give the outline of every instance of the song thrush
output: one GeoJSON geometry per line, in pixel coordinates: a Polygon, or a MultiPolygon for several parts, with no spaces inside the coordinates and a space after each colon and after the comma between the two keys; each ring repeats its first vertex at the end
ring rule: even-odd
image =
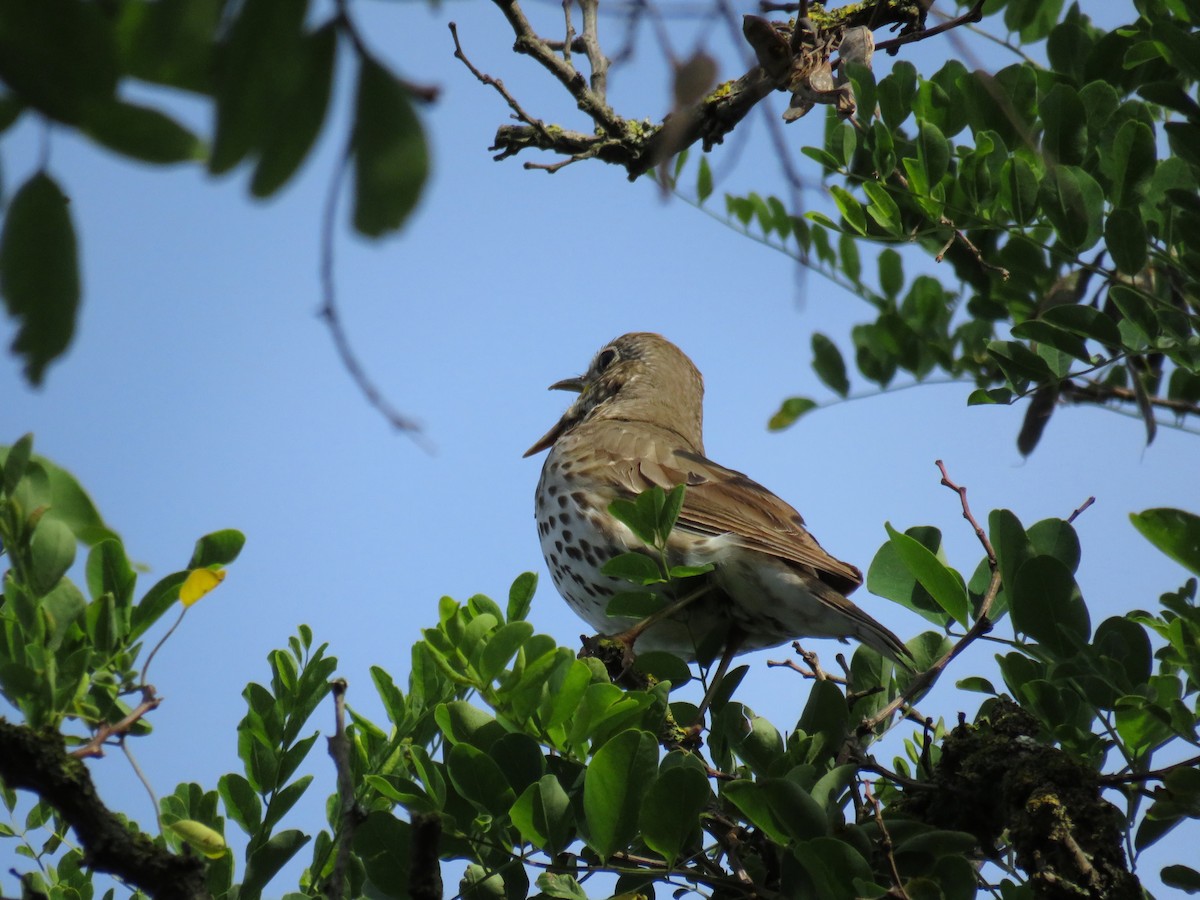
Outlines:
{"type": "Polygon", "coordinates": [[[639,651],[666,650],[691,662],[702,645],[711,647],[715,636],[724,655],[722,670],[734,654],[776,646],[801,637],[853,637],[895,660],[910,656],[900,639],[845,597],[862,583],[860,570],[827,554],[805,528],[802,518],[790,505],[748,477],[705,458],[702,440],[702,377],[688,356],[658,334],[630,333],[616,339],[598,352],[585,375],[556,382],[551,387],[580,393],[556,425],[526,452],[526,457],[550,447],[536,491],[535,511],[543,552],[556,587],[574,611],[601,634],[622,636],[639,651]],[[669,566],[714,564],[712,572],[686,581],[687,594],[649,622],[605,615],[609,599],[631,586],[600,571],[607,560],[620,553],[647,550],[645,543],[607,511],[614,499],[630,498],[657,485],[666,490],[686,484],[684,505],[666,546],[669,566]]]}

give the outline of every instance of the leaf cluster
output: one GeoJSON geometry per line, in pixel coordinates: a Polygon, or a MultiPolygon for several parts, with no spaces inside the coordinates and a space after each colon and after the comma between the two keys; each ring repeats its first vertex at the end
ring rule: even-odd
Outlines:
{"type": "MultiPolygon", "coordinates": [[[[330,13],[305,0],[254,0],[230,5],[221,0],[124,0],[104,5],[85,0],[40,0],[36,3],[8,3],[0,7],[0,137],[24,119],[34,119],[44,131],[68,128],[120,157],[152,165],[203,165],[212,176],[249,167],[249,191],[254,198],[270,198],[294,180],[324,130],[339,60],[353,59],[357,88],[342,160],[352,166],[354,185],[352,225],[362,235],[375,239],[398,230],[418,201],[429,170],[428,149],[414,103],[431,99],[432,92],[401,79],[364,44],[344,3],[330,13]],[[165,98],[168,88],[205,101],[212,114],[211,135],[198,135],[158,106],[130,102],[122,97],[133,89],[165,98]]],[[[0,232],[0,294],[18,329],[12,350],[24,360],[26,379],[40,385],[49,364],[64,353],[72,340],[82,294],[78,257],[79,240],[69,210],[70,196],[43,160],[8,199],[0,232]]]]}
{"type": "MultiPolygon", "coordinates": [[[[969,404],[1006,403],[1036,395],[1018,445],[1027,454],[1036,444],[1057,400],[1124,404],[1139,411],[1152,441],[1158,414],[1191,415],[1200,410],[1200,243],[1200,107],[1195,100],[1200,42],[1195,13],[1176,1],[1145,0],[1132,24],[1107,33],[1094,26],[1076,4],[1059,19],[1061,4],[986,4],[985,13],[1004,12],[1005,24],[1026,43],[1045,41],[1048,68],[1025,59],[995,72],[969,70],[955,58],[927,78],[903,60],[881,79],[863,65],[847,65],[860,113],[849,122],[828,114],[824,146],[802,149],[820,167],[838,218],[814,210],[797,217],[776,197],[725,195],[726,219],[747,233],[778,247],[867,300],[875,310],[875,320],[855,326],[849,336],[858,375],[884,389],[902,372],[918,382],[936,373],[974,383],[969,404]],[[925,275],[906,280],[899,248],[914,243],[955,271],[950,283],[925,275]],[[863,262],[862,243],[882,244],[873,267],[863,262]]],[[[842,398],[850,393],[846,362],[836,343],[817,333],[813,338],[813,368],[823,383],[842,398]]],[[[785,400],[770,425],[781,429],[818,405],[808,397],[785,400]]],[[[694,189],[701,204],[713,193],[711,170],[701,160],[694,189]]]]}
{"type": "MultiPolygon", "coordinates": [[[[286,864],[308,846],[312,852],[288,900],[326,895],[336,883],[344,896],[401,897],[440,881],[440,860],[460,860],[467,866],[458,892],[465,897],[581,897],[664,890],[722,896],[881,897],[893,892],[967,900],[985,886],[1014,898],[1032,897],[1036,883],[1082,883],[1083,874],[1043,851],[1064,835],[1091,848],[1086,809],[1100,812],[1113,879],[1131,879],[1121,846],[1134,856],[1200,815],[1194,763],[1168,762],[1197,743],[1200,625],[1195,579],[1162,598],[1159,609],[1112,617],[1094,629],[1075,577],[1082,551],[1070,523],[1052,518],[1025,528],[1014,513],[998,509],[988,519],[989,548],[969,580],[948,564],[935,528],[891,529],[868,574],[869,589],[914,611],[936,627],[908,641],[917,672],[901,671],[869,648],[859,648],[840,677],[822,672],[809,655],[811,686],[797,720],[783,731],[733,696],[747,668],[732,671],[713,703],[705,753],[678,723],[695,720],[696,707],[674,695],[687,673],[624,690],[594,659],[581,659],[528,622],[537,579],[529,572],[515,579],[504,606],[483,595],[438,602],[436,622],[415,646],[405,688],[378,666],[370,674],[387,719],[379,724],[349,707],[342,788],[327,802],[325,828],[286,825],[315,776],[304,767],[319,736],[307,723],[329,692],[338,664],[305,626],[267,659],[270,680],[247,685],[235,746],[241,767],[222,776],[214,789],[186,782],[160,801],[161,835],[140,837],[164,853],[203,855],[207,896],[254,898],[275,887],[286,864]],[[1021,752],[1036,753],[1041,772],[1072,773],[1052,829],[1038,829],[1027,777],[998,793],[997,817],[946,818],[944,809],[972,809],[965,742],[1005,727],[1010,708],[1019,711],[1021,752]],[[1005,694],[977,675],[961,679],[959,689],[988,694],[975,720],[952,731],[916,709],[935,678],[982,624],[1002,624],[1013,623],[999,660],[1005,694]],[[889,766],[876,760],[880,741],[907,717],[922,723],[889,766]],[[239,852],[229,844],[229,822],[246,836],[239,852]],[[1124,807],[1112,815],[1100,792],[1110,792],[1124,807]]],[[[64,577],[64,552],[49,553],[37,533],[56,517],[72,537],[93,536],[94,583],[109,586],[80,611],[51,648],[52,610],[19,616],[7,592],[1,620],[62,669],[63,656],[88,650],[90,670],[73,706],[52,707],[44,694],[5,683],[6,695],[31,723],[56,728],[90,713],[100,685],[137,681],[109,659],[144,622],[168,609],[157,587],[129,609],[127,630],[85,628],[92,605],[110,603],[124,622],[111,586],[130,576],[102,546],[118,542],[73,479],[35,456],[23,438],[3,458],[6,581],[44,602],[64,577]],[[60,484],[57,506],[34,503],[49,484],[60,484]]],[[[91,889],[61,810],[39,793],[22,823],[0,828],[41,869],[27,883],[48,892],[91,889]]],[[[1151,540],[1196,572],[1200,519],[1177,510],[1149,510],[1134,519],[1151,540]]],[[[651,546],[664,547],[684,497],[660,491],[639,496],[617,511],[651,546]]],[[[202,566],[231,560],[241,542],[227,532],[199,541],[192,563],[202,566]]],[[[1200,876],[1181,862],[1162,872],[1167,883],[1188,885],[1200,876]]],[[[1,798],[14,815],[18,794],[8,785],[1,798]]],[[[128,670],[137,650],[122,648],[116,655],[128,670]]],[[[20,664],[9,640],[2,664],[20,664]]]]}

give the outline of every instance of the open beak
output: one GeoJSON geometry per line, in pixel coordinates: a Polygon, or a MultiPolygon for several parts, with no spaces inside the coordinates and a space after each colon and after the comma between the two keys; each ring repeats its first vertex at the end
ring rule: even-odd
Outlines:
{"type": "MultiPolygon", "coordinates": [[[[566,427],[567,423],[567,417],[565,413],[561,419],[539,440],[523,454],[523,459],[539,453],[553,445],[566,427]]],[[[578,376],[561,380],[549,386],[548,390],[565,390],[580,393],[584,390],[584,382],[582,377],[578,376]]]]}

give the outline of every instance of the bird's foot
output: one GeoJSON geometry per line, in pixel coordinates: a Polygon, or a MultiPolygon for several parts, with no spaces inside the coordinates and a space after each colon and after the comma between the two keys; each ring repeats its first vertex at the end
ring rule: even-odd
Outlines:
{"type": "Polygon", "coordinates": [[[633,640],[627,639],[624,634],[608,635],[581,636],[581,648],[577,658],[596,658],[603,664],[612,682],[628,689],[643,690],[655,684],[653,679],[637,670],[634,665],[636,659],[633,650],[633,640]]]}

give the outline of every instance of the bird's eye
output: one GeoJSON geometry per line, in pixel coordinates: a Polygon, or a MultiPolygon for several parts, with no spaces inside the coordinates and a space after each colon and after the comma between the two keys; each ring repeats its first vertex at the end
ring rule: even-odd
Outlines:
{"type": "Polygon", "coordinates": [[[604,371],[617,359],[618,355],[616,350],[612,348],[606,348],[598,354],[594,365],[595,369],[598,374],[604,371]]]}

